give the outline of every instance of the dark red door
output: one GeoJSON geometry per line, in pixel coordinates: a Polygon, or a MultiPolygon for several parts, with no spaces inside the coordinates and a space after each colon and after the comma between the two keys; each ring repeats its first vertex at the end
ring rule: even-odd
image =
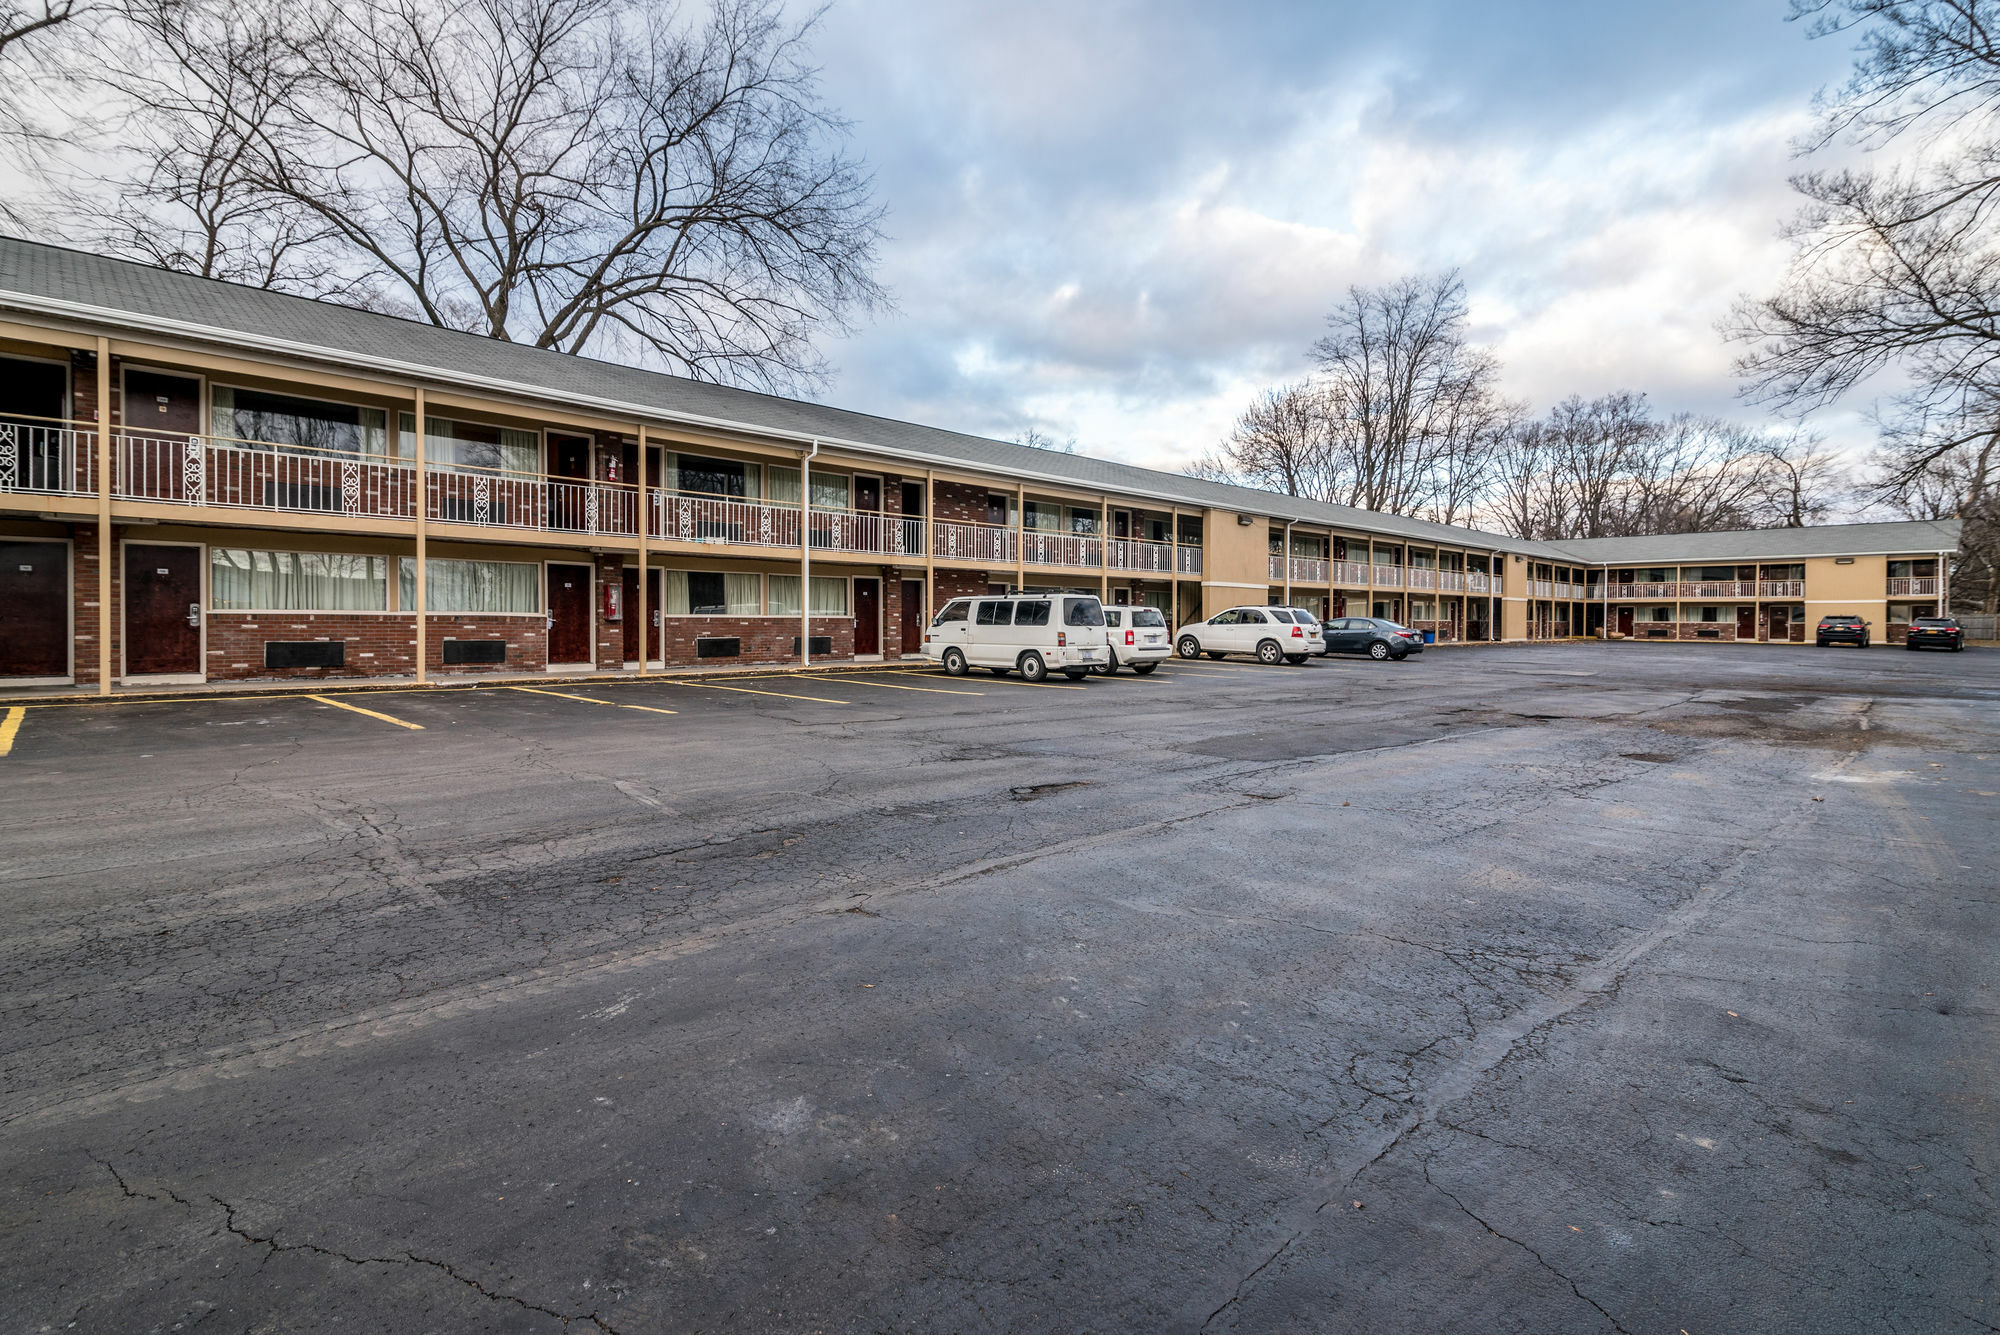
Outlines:
{"type": "Polygon", "coordinates": [[[547,568],[548,664],[580,664],[593,662],[592,643],[591,572],[589,567],[551,564],[547,568]]]}
{"type": "MultiPolygon", "coordinates": [[[[627,566],[623,572],[623,599],[624,657],[627,662],[637,662],[639,655],[641,620],[639,609],[637,567],[627,566]]],[[[648,571],[646,610],[643,620],[649,632],[646,637],[649,646],[647,656],[650,661],[660,659],[661,608],[660,603],[661,571],[654,569],[648,571]]]]}
{"type": "Polygon", "coordinates": [[[881,597],[880,580],[858,578],[854,583],[854,614],[855,618],[854,651],[855,655],[872,655],[881,653],[880,629],[881,597]]]}
{"type": "Polygon", "coordinates": [[[1756,636],[1756,608],[1751,605],[1739,605],[1737,612],[1737,622],[1736,635],[1739,640],[1754,640],[1756,636]]]}
{"type": "Polygon", "coordinates": [[[165,674],[193,674],[201,672],[201,549],[196,547],[126,544],[124,567],[125,672],[132,675],[165,674]]]}
{"type": "Polygon", "coordinates": [[[924,586],[922,581],[905,581],[901,584],[901,652],[907,655],[921,652],[925,620],[924,611],[924,586]]]}
{"type": "Polygon", "coordinates": [[[1628,637],[1632,635],[1634,630],[1634,608],[1627,606],[1617,608],[1617,628],[1620,633],[1628,637]]]}
{"type": "Polygon", "coordinates": [[[854,480],[854,507],[858,512],[879,513],[882,508],[881,480],[877,477],[857,476],[854,480]]]}
{"type": "Polygon", "coordinates": [[[1788,609],[1783,606],[1767,607],[1767,638],[1774,641],[1784,641],[1788,639],[1788,624],[1789,620],[1788,609]]]}
{"type": "Polygon", "coordinates": [[[0,542],[0,677],[41,677],[66,676],[69,672],[67,595],[68,577],[68,548],[62,543],[0,542]]]}
{"type": "MultiPolygon", "coordinates": [[[[137,497],[179,501],[195,499],[188,494],[188,437],[201,432],[201,381],[192,377],[128,368],[123,375],[122,422],[132,439],[122,471],[123,484],[137,497]]],[[[198,476],[202,465],[197,458],[194,469],[198,476]]]]}

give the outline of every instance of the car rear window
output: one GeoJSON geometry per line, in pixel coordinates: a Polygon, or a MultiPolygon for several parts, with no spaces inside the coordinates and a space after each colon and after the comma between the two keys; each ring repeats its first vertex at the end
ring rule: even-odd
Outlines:
{"type": "Polygon", "coordinates": [[[1013,605],[1005,602],[982,602],[979,607],[975,624],[986,626],[1003,626],[1011,624],[1012,619],[1013,605]]]}
{"type": "Polygon", "coordinates": [[[1279,624],[1293,624],[1293,615],[1287,610],[1274,608],[1269,610],[1269,616],[1279,624]]]}
{"type": "Polygon", "coordinates": [[[1097,600],[1088,598],[1066,600],[1065,617],[1065,624],[1072,626],[1102,626],[1106,624],[1102,605],[1097,600]]]}
{"type": "Polygon", "coordinates": [[[939,611],[933,623],[935,625],[942,625],[949,622],[961,622],[967,620],[970,606],[968,600],[954,600],[939,611]]]}
{"type": "Polygon", "coordinates": [[[1166,624],[1164,616],[1159,610],[1152,608],[1139,608],[1132,612],[1132,626],[1137,627],[1164,628],[1166,624]]]}
{"type": "Polygon", "coordinates": [[[1859,624],[1861,619],[1857,616],[1843,615],[1832,615],[1823,618],[1823,624],[1836,625],[1850,625],[1859,624]]]}
{"type": "Polygon", "coordinates": [[[1915,619],[1914,624],[1929,627],[1944,627],[1948,628],[1957,626],[1956,620],[1952,618],[1922,617],[1915,619]]]}
{"type": "Polygon", "coordinates": [[[1049,624],[1051,602],[1045,600],[1023,602],[1015,605],[1014,625],[1019,626],[1045,626],[1049,624]]]}
{"type": "Polygon", "coordinates": [[[1291,609],[1294,617],[1299,625],[1311,626],[1319,624],[1318,618],[1310,612],[1303,609],[1291,609]]]}

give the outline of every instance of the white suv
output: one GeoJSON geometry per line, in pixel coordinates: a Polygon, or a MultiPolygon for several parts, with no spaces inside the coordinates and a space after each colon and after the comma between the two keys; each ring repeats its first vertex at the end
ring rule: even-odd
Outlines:
{"type": "Polygon", "coordinates": [[[1254,654],[1260,662],[1273,665],[1281,661],[1297,665],[1304,664],[1309,656],[1323,653],[1324,641],[1320,626],[1309,615],[1278,606],[1230,608],[1206,620],[1183,627],[1175,647],[1182,658],[1192,659],[1204,654],[1217,660],[1231,653],[1254,654]]]}
{"type": "Polygon", "coordinates": [[[923,653],[953,676],[964,676],[972,666],[984,667],[1000,677],[1017,670],[1030,682],[1040,682],[1053,670],[1076,680],[1108,661],[1102,602],[1094,595],[1052,594],[1016,594],[953,600],[940,609],[924,636],[923,653]]]}
{"type": "Polygon", "coordinates": [[[1158,664],[1171,656],[1170,636],[1164,614],[1150,605],[1106,607],[1104,611],[1109,648],[1107,662],[1093,670],[1105,675],[1114,674],[1121,665],[1130,665],[1135,673],[1142,675],[1152,672],[1158,664]]]}

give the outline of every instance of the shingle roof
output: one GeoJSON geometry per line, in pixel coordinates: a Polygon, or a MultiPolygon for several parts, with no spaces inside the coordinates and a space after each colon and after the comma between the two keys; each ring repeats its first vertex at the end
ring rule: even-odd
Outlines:
{"type": "Polygon", "coordinates": [[[337,304],[268,291],[0,235],[0,307],[66,315],[101,325],[137,328],[359,369],[596,407],[607,415],[633,411],[792,438],[816,437],[927,463],[1121,494],[1147,500],[1224,509],[1399,538],[1516,552],[1559,561],[1664,562],[1953,549],[1957,544],[1956,520],[1553,543],[1527,540],[1223,484],[1083,455],[1070,455],[498,340],[337,304]]]}
{"type": "Polygon", "coordinates": [[[747,430],[830,440],[919,457],[940,468],[953,466],[1195,506],[1211,506],[1404,538],[1559,555],[1556,548],[1465,528],[1322,503],[1081,455],[1070,455],[493,339],[327,302],[283,294],[0,235],[0,306],[45,310],[64,303],[78,316],[175,327],[179,333],[227,344],[259,343],[269,350],[352,367],[394,368],[403,374],[561,398],[736,424],[747,430]]]}
{"type": "Polygon", "coordinates": [[[1940,520],[1883,522],[1816,526],[1807,528],[1728,531],[1656,536],[1568,540],[1559,546],[1586,563],[1644,564],[1719,563],[1835,556],[1949,552],[1958,548],[1961,520],[1940,520]]]}

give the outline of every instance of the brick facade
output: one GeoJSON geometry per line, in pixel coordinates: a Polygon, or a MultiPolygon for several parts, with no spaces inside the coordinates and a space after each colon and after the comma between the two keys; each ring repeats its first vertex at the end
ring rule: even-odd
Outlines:
{"type": "MultiPolygon", "coordinates": [[[[594,558],[596,580],[595,587],[595,603],[592,610],[594,663],[598,670],[609,671],[621,670],[625,662],[623,622],[612,622],[605,619],[603,591],[608,588],[622,588],[625,559],[617,554],[598,554],[594,558]]],[[[624,615],[637,615],[634,608],[625,611],[624,615]]]]}
{"type": "MultiPolygon", "coordinates": [[[[664,619],[662,629],[664,661],[670,666],[706,664],[720,666],[736,663],[784,663],[797,661],[798,618],[786,617],[671,616],[664,619]],[[733,637],[740,640],[740,655],[734,658],[698,659],[696,640],[709,637],[733,637]]],[[[831,658],[851,658],[853,651],[853,621],[851,617],[814,617],[811,623],[812,635],[832,638],[831,658]]]]}
{"type": "Polygon", "coordinates": [[[986,523],[988,518],[988,496],[994,492],[988,488],[953,482],[937,482],[934,486],[933,499],[934,519],[950,522],[971,523],[986,523]]]}
{"type": "MultiPolygon", "coordinates": [[[[413,618],[405,613],[259,613],[209,612],[207,619],[207,676],[209,680],[305,680],[414,675],[415,645],[413,618]],[[345,667],[268,669],[264,666],[266,641],[342,640],[347,644],[345,667]]],[[[488,616],[434,613],[427,618],[427,673],[438,677],[541,670],[545,665],[546,641],[545,622],[541,616],[488,616]],[[508,646],[505,660],[498,664],[444,664],[445,640],[503,640],[508,646]]]]}

